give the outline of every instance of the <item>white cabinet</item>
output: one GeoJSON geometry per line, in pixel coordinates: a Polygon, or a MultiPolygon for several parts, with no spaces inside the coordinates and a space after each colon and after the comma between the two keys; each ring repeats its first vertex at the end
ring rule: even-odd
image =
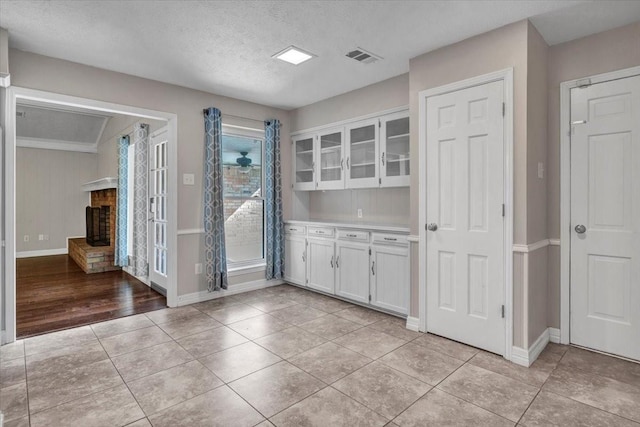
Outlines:
{"type": "Polygon", "coordinates": [[[379,153],[378,135],[379,125],[379,119],[370,119],[347,126],[345,131],[346,139],[345,149],[346,153],[346,188],[360,188],[377,187],[379,184],[379,169],[378,165],[379,153]]]}
{"type": "Polygon", "coordinates": [[[403,314],[408,314],[410,281],[409,272],[409,258],[408,247],[398,247],[387,245],[373,244],[372,247],[370,276],[371,294],[371,304],[380,308],[403,314]]]}
{"type": "Polygon", "coordinates": [[[410,170],[409,166],[410,162],[410,149],[409,118],[406,112],[400,112],[381,117],[380,121],[381,125],[380,136],[380,186],[385,187],[408,186],[410,182],[410,170]]]}
{"type": "Polygon", "coordinates": [[[364,303],[369,303],[369,277],[368,273],[369,257],[369,246],[365,244],[346,242],[338,242],[336,252],[337,256],[336,261],[336,295],[356,301],[364,303]]]}
{"type": "Polygon", "coordinates": [[[326,126],[322,130],[292,136],[293,152],[293,190],[327,190],[386,187],[409,186],[410,176],[409,162],[410,147],[408,110],[383,114],[337,126],[326,126]]]}
{"type": "Polygon", "coordinates": [[[307,243],[307,287],[332,294],[335,292],[335,243],[333,239],[317,238],[308,238],[307,243]]]}
{"type": "Polygon", "coordinates": [[[300,285],[305,285],[306,275],[306,239],[307,238],[288,234],[285,237],[285,265],[284,278],[286,281],[300,285]]]}

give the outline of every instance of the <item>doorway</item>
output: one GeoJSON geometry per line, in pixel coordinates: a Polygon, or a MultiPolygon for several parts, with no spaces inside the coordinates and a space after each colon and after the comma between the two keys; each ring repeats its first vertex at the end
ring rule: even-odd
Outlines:
{"type": "Polygon", "coordinates": [[[177,287],[176,283],[177,263],[174,255],[177,244],[176,237],[177,201],[177,153],[176,140],[177,130],[177,115],[139,108],[56,94],[16,87],[12,87],[7,90],[6,105],[6,125],[5,180],[5,210],[6,249],[4,257],[6,267],[5,272],[6,298],[3,300],[6,332],[3,342],[10,342],[16,339],[16,245],[17,241],[16,230],[16,174],[15,163],[17,146],[16,141],[16,107],[21,103],[39,103],[51,105],[61,109],[81,109],[94,111],[96,114],[132,116],[141,122],[156,121],[166,124],[164,158],[164,182],[163,193],[166,200],[163,216],[164,225],[163,246],[165,253],[163,268],[165,275],[166,291],[166,305],[177,306],[177,287]]]}
{"type": "Polygon", "coordinates": [[[640,319],[637,315],[637,309],[640,305],[640,195],[640,75],[571,88],[570,96],[570,248],[570,343],[640,361],[640,319]]]}
{"type": "Polygon", "coordinates": [[[512,344],[512,246],[513,242],[512,191],[513,174],[512,163],[512,70],[508,69],[420,93],[420,222],[420,279],[420,329],[499,354],[510,360],[512,344]]]}

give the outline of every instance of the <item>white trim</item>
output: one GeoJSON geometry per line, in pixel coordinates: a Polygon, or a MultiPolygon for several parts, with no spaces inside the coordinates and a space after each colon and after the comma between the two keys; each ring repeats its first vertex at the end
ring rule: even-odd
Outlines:
{"type": "Polygon", "coordinates": [[[560,342],[560,338],[561,334],[560,329],[556,328],[549,327],[548,329],[549,333],[549,341],[553,343],[559,344],[560,342]]]}
{"type": "Polygon", "coordinates": [[[513,256],[511,248],[513,248],[513,223],[514,219],[513,198],[513,184],[514,180],[513,157],[514,146],[513,129],[513,67],[502,70],[431,89],[424,90],[419,92],[419,138],[418,146],[419,150],[419,241],[419,306],[420,330],[426,332],[427,328],[426,319],[426,261],[426,232],[424,228],[426,221],[426,181],[427,177],[426,162],[426,145],[422,142],[426,140],[426,101],[429,97],[501,80],[504,82],[504,102],[506,107],[504,120],[505,188],[505,224],[504,233],[505,263],[504,267],[505,289],[504,297],[505,313],[505,345],[504,358],[512,361],[513,335],[513,256]]]}
{"type": "Polygon", "coordinates": [[[177,235],[179,236],[186,235],[199,234],[203,234],[204,232],[204,228],[193,228],[189,229],[182,229],[177,231],[177,235]]]}
{"type": "MultiPolygon", "coordinates": [[[[3,331],[0,331],[0,345],[3,345],[9,343],[6,341],[6,337],[7,335],[5,330],[1,330],[3,331]]],[[[0,425],[1,426],[2,426],[1,422],[0,425]]]]}
{"type": "Polygon", "coordinates": [[[57,255],[68,254],[68,248],[58,248],[56,249],[40,250],[26,251],[16,252],[16,258],[26,258],[46,256],[57,255]]]}
{"type": "Polygon", "coordinates": [[[74,142],[58,140],[51,140],[38,138],[18,137],[16,141],[16,146],[22,148],[30,148],[77,152],[90,153],[97,153],[98,150],[97,143],[79,142],[74,142]]]}
{"type": "MultiPolygon", "coordinates": [[[[561,254],[561,267],[560,288],[561,292],[560,311],[560,344],[570,344],[570,260],[571,254],[570,241],[571,213],[570,209],[571,203],[571,177],[570,173],[571,159],[570,117],[571,89],[579,86],[578,82],[586,77],[560,83],[560,99],[561,103],[560,116],[560,140],[561,158],[560,162],[561,190],[561,216],[560,221],[561,236],[560,240],[561,254]]],[[[591,85],[617,79],[640,75],[640,66],[629,68],[587,77],[591,80],[591,85]]]]}
{"type": "Polygon", "coordinates": [[[178,306],[182,306],[210,300],[232,295],[284,284],[284,281],[279,279],[271,280],[261,279],[263,280],[252,281],[234,285],[229,285],[227,290],[222,290],[213,292],[203,291],[182,295],[178,297],[178,306]]]}
{"type": "Polygon", "coordinates": [[[369,114],[339,121],[300,130],[290,133],[291,137],[297,136],[301,134],[309,133],[313,133],[331,128],[342,127],[353,122],[375,118],[385,115],[409,110],[409,105],[404,105],[406,106],[397,107],[369,114]]]}
{"type": "Polygon", "coordinates": [[[16,337],[15,257],[16,253],[15,243],[15,234],[16,199],[15,195],[16,105],[18,100],[29,100],[112,113],[121,114],[143,118],[166,121],[169,129],[169,168],[172,172],[169,179],[167,247],[170,255],[169,259],[167,285],[167,305],[173,307],[177,305],[178,294],[177,283],[178,279],[177,262],[178,257],[177,248],[178,177],[177,140],[177,114],[95,100],[13,86],[6,90],[6,102],[4,110],[6,125],[5,161],[5,193],[4,197],[6,241],[4,282],[6,287],[5,310],[5,324],[8,342],[13,342],[16,337]]]}
{"type": "Polygon", "coordinates": [[[406,320],[406,328],[410,330],[418,332],[419,330],[419,323],[420,319],[418,317],[414,317],[408,316],[406,320]]]}
{"type": "Polygon", "coordinates": [[[549,239],[549,245],[552,246],[560,246],[560,239],[549,239]]]}
{"type": "Polygon", "coordinates": [[[5,88],[9,88],[11,85],[10,78],[10,74],[6,74],[4,75],[0,75],[0,87],[5,88]]]}
{"type": "Polygon", "coordinates": [[[410,235],[408,236],[407,237],[407,241],[411,242],[412,243],[419,243],[420,241],[420,236],[418,235],[410,235]]]}
{"type": "Polygon", "coordinates": [[[263,263],[258,265],[252,265],[244,267],[240,267],[232,268],[228,270],[228,277],[232,277],[249,274],[264,272],[266,271],[266,265],[267,264],[263,263]]]}
{"type": "Polygon", "coordinates": [[[542,333],[528,349],[524,349],[519,347],[513,347],[512,352],[512,357],[511,361],[516,364],[526,367],[531,366],[539,356],[541,352],[545,349],[550,340],[550,335],[548,327],[542,333]]]}
{"type": "Polygon", "coordinates": [[[513,244],[513,252],[522,253],[529,253],[547,247],[550,243],[549,239],[544,239],[529,245],[517,244],[513,244]]]}

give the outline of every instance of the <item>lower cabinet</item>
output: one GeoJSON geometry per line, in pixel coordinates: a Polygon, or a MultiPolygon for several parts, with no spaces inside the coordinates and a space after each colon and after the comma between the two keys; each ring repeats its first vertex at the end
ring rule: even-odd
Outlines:
{"type": "Polygon", "coordinates": [[[334,252],[335,244],[333,240],[320,238],[316,239],[309,237],[307,247],[307,286],[310,288],[333,294],[335,291],[335,256],[334,252]]]}
{"type": "Polygon", "coordinates": [[[306,238],[297,236],[287,235],[285,237],[285,261],[284,278],[286,281],[300,285],[305,285],[306,277],[306,238]]]}
{"type": "Polygon", "coordinates": [[[405,235],[388,233],[383,234],[365,230],[338,229],[337,238],[333,229],[325,225],[291,226],[285,229],[285,281],[334,295],[359,303],[366,304],[399,314],[408,315],[410,280],[408,243],[405,235]]]}
{"type": "Polygon", "coordinates": [[[408,314],[410,282],[409,271],[409,257],[408,248],[404,248],[380,245],[372,245],[370,278],[371,296],[371,304],[380,308],[403,314],[408,314]]]}
{"type": "Polygon", "coordinates": [[[336,261],[336,295],[356,301],[364,303],[369,303],[369,279],[368,275],[369,255],[369,246],[364,244],[338,242],[336,252],[337,256],[336,261]]]}

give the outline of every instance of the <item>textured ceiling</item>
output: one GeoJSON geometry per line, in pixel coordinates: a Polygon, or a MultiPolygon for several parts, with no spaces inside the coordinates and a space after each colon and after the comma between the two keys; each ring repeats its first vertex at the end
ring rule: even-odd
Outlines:
{"type": "MultiPolygon", "coordinates": [[[[9,30],[11,47],[125,73],[287,109],[305,105],[407,72],[410,58],[432,50],[519,20],[547,13],[560,13],[563,9],[583,2],[569,1],[222,1],[0,1],[0,26],[9,30]],[[272,59],[271,55],[292,44],[319,55],[307,63],[295,66],[272,59]],[[383,60],[367,65],[346,58],[344,53],[358,46],[381,56],[383,60]]],[[[554,35],[546,40],[563,40],[577,37],[593,30],[588,21],[583,25],[569,17],[562,18],[571,22],[567,30],[558,30],[554,20],[538,21],[554,35]]],[[[608,19],[606,25],[611,28],[625,23],[626,11],[617,6],[631,2],[607,2],[606,10],[616,19],[608,19]]],[[[584,19],[593,17],[591,2],[582,4],[584,19]]]]}

